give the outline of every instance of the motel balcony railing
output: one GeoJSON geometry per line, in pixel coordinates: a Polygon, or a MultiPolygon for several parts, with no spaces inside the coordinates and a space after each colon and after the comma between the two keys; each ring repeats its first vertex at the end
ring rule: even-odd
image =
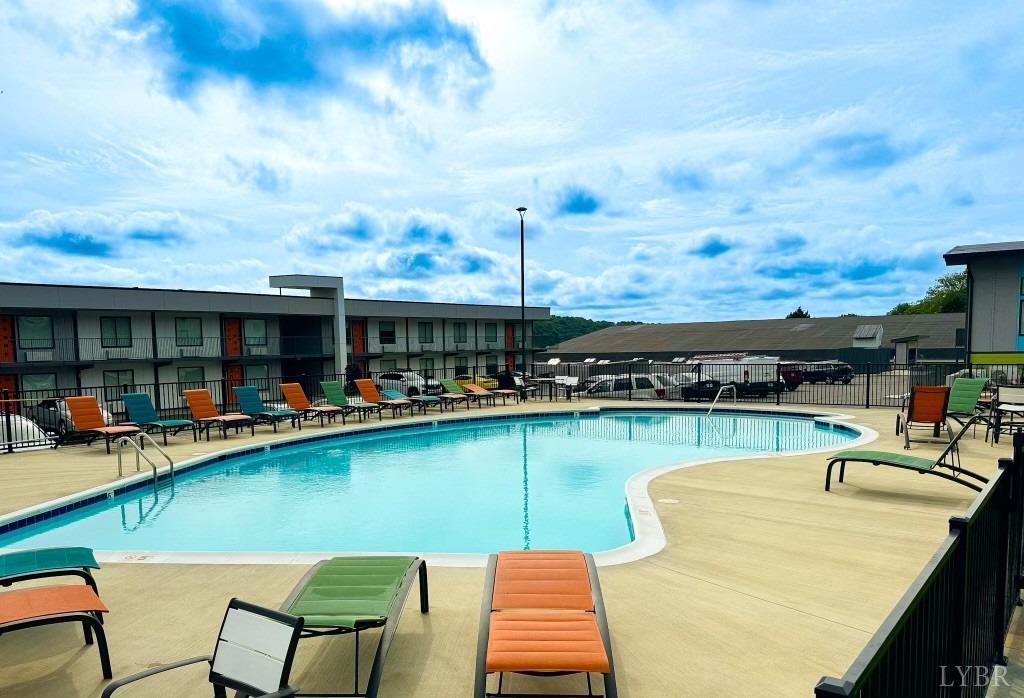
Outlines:
{"type": "Polygon", "coordinates": [[[503,336],[491,337],[482,334],[478,336],[468,335],[435,335],[429,339],[415,334],[408,336],[397,334],[393,336],[366,336],[358,346],[349,343],[349,350],[356,354],[396,354],[419,353],[459,353],[509,351],[521,349],[518,341],[510,345],[503,336]]]}
{"type": "Polygon", "coordinates": [[[310,356],[331,355],[334,350],[334,338],[317,336],[299,337],[266,337],[241,339],[233,346],[220,336],[196,338],[160,337],[136,337],[118,342],[100,338],[56,338],[50,341],[19,342],[13,356],[15,364],[70,363],[86,363],[108,361],[140,361],[200,358],[216,359],[255,356],[310,356]]]}

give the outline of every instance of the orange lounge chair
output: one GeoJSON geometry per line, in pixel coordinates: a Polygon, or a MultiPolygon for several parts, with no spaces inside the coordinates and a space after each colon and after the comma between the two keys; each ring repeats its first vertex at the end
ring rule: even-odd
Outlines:
{"type": "Polygon", "coordinates": [[[393,417],[399,416],[404,409],[408,408],[411,416],[413,411],[413,403],[409,400],[390,400],[383,397],[372,379],[356,379],[354,383],[363,401],[384,408],[391,408],[393,417]]]}
{"type": "Polygon", "coordinates": [[[102,613],[110,612],[92,588],[84,584],[37,587],[4,592],[0,592],[0,635],[18,630],[60,623],[82,623],[86,644],[93,645],[93,632],[97,638],[103,677],[109,680],[112,676],[108,649],[102,623],[102,613]]]}
{"type": "Polygon", "coordinates": [[[96,397],[91,395],[69,397],[65,399],[71,418],[73,430],[58,439],[54,444],[55,448],[71,441],[84,440],[88,445],[101,436],[105,439],[106,453],[110,453],[110,441],[119,437],[138,433],[140,429],[134,426],[107,426],[96,397]]]}
{"type": "Polygon", "coordinates": [[[905,414],[897,415],[896,434],[903,433],[905,438],[904,449],[910,449],[910,442],[923,440],[910,438],[910,428],[926,428],[931,430],[933,438],[940,438],[940,430],[945,426],[947,430],[947,442],[952,438],[952,434],[947,425],[948,407],[950,388],[945,386],[927,386],[919,385],[911,388],[905,414]]]}
{"type": "Polygon", "coordinates": [[[339,414],[342,418],[343,424],[345,424],[345,409],[332,405],[313,406],[308,399],[300,383],[285,383],[280,385],[281,392],[290,408],[301,413],[308,419],[318,417],[322,428],[326,422],[333,421],[339,414]]]}
{"type": "Polygon", "coordinates": [[[234,427],[236,432],[248,425],[253,436],[255,422],[251,416],[239,414],[227,414],[223,415],[219,413],[208,389],[189,389],[183,393],[192,415],[194,421],[199,425],[200,439],[204,429],[209,442],[211,426],[218,425],[222,433],[222,438],[227,438],[227,431],[229,427],[234,427]]]}
{"type": "Polygon", "coordinates": [[[502,674],[507,673],[556,676],[578,673],[587,674],[587,693],[578,695],[591,695],[591,673],[603,674],[605,696],[614,698],[617,694],[609,632],[596,569],[592,556],[578,551],[511,551],[489,556],[481,618],[474,696],[478,698],[502,694],[502,674]],[[493,673],[499,673],[498,693],[487,692],[487,676],[493,673]]]}

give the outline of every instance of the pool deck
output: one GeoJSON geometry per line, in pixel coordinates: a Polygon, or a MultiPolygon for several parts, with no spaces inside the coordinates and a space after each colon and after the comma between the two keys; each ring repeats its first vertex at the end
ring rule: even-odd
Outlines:
{"type": "MultiPolygon", "coordinates": [[[[823,492],[824,457],[815,454],[713,463],[673,471],[651,482],[650,491],[669,542],[664,550],[646,559],[600,569],[613,640],[620,696],[809,696],[822,674],[841,676],[948,532],[948,518],[965,510],[976,493],[952,483],[899,470],[851,464],[845,482],[823,492]]],[[[123,676],[161,663],[210,652],[227,602],[233,596],[276,608],[307,569],[305,565],[260,565],[108,564],[97,575],[103,599],[111,609],[106,625],[115,676],[123,676]]],[[[434,566],[430,571],[431,613],[421,617],[412,594],[386,665],[381,696],[459,696],[471,694],[483,569],[434,566]]],[[[82,645],[79,628],[58,625],[0,636],[0,696],[97,697],[103,688],[96,649],[82,645]]],[[[0,515],[116,480],[116,458],[98,445],[0,456],[0,515]]],[[[350,636],[302,642],[291,681],[306,692],[351,690],[350,636]]],[[[177,671],[123,695],[205,695],[206,674],[201,666],[177,671]]],[[[872,449],[900,451],[892,409],[844,409],[854,423],[874,428],[880,434],[872,449]]],[[[1009,650],[1011,687],[990,690],[990,698],[1024,697],[1024,613],[1018,613],[1009,650]]],[[[276,438],[268,428],[247,436],[194,444],[182,435],[167,450],[176,459],[276,438]]],[[[961,448],[965,466],[989,474],[1010,449],[985,443],[968,437],[961,448]]],[[[581,677],[546,680],[516,677],[505,690],[586,690],[581,677]]],[[[523,406],[473,409],[471,414],[565,410],[568,404],[533,401],[523,406]]],[[[941,446],[914,444],[914,455],[936,455],[941,446]]],[[[364,677],[373,647],[364,642],[364,677]]],[[[609,403],[572,402],[572,410],[609,403]]],[[[312,423],[302,434],[320,433],[312,423]]]]}

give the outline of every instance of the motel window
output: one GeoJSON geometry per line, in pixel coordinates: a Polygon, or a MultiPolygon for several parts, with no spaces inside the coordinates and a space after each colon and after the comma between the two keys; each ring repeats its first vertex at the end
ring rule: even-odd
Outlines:
{"type": "Polygon", "coordinates": [[[250,383],[254,381],[266,381],[269,377],[269,370],[268,365],[264,364],[245,365],[245,380],[250,383]]]}
{"type": "Polygon", "coordinates": [[[453,327],[454,337],[454,343],[466,343],[468,340],[468,331],[466,322],[455,322],[453,327]]]}
{"type": "Polygon", "coordinates": [[[21,376],[21,385],[23,393],[22,399],[41,399],[45,397],[51,397],[57,386],[56,379],[56,374],[50,373],[45,374],[26,374],[21,376]]]}
{"type": "Polygon", "coordinates": [[[485,323],[485,342],[498,342],[498,334],[497,323],[485,323]]]}
{"type": "Polygon", "coordinates": [[[244,325],[243,329],[244,335],[244,343],[248,346],[263,346],[267,345],[267,324],[265,319],[254,318],[244,319],[244,325]]]}
{"type": "Polygon", "coordinates": [[[104,399],[109,402],[119,400],[125,386],[130,390],[134,382],[134,371],[130,369],[122,370],[109,370],[103,371],[104,399]]]}
{"type": "Polygon", "coordinates": [[[177,367],[177,379],[181,390],[201,388],[205,387],[205,371],[203,366],[196,367],[177,367]]]}
{"type": "Polygon", "coordinates": [[[18,338],[19,348],[27,350],[38,349],[52,349],[54,345],[52,318],[47,316],[18,316],[18,338]]]}
{"type": "Polygon", "coordinates": [[[420,371],[424,377],[433,377],[434,373],[434,358],[422,358],[420,361],[420,371]]]}
{"type": "Polygon", "coordinates": [[[462,356],[456,356],[454,359],[454,367],[457,375],[458,375],[468,372],[468,357],[462,356]]]}
{"type": "Polygon", "coordinates": [[[350,324],[346,323],[346,344],[351,345],[352,343],[352,330],[350,324]]]}
{"type": "Polygon", "coordinates": [[[379,338],[380,344],[388,344],[392,345],[396,343],[395,326],[394,321],[382,321],[378,323],[379,338]]]}
{"type": "Polygon", "coordinates": [[[181,347],[190,347],[201,346],[203,342],[202,325],[201,318],[179,317],[175,319],[175,336],[176,346],[181,347]]]}
{"type": "Polygon", "coordinates": [[[1024,299],[1021,299],[1019,307],[1019,335],[1024,337],[1024,299]]]}
{"type": "Polygon", "coordinates": [[[433,333],[433,322],[418,322],[418,339],[421,344],[425,343],[429,344],[434,342],[433,333]]]}
{"type": "Polygon", "coordinates": [[[485,357],[485,362],[486,366],[485,373],[489,375],[497,374],[498,370],[498,359],[497,355],[490,354],[485,357]]]}
{"type": "Polygon", "coordinates": [[[131,322],[131,317],[101,317],[100,322],[101,344],[102,348],[126,348],[132,346],[131,322]]]}
{"type": "Polygon", "coordinates": [[[388,371],[393,371],[397,369],[397,361],[393,359],[389,359],[387,360],[383,359],[379,361],[379,370],[383,372],[388,371]]]}

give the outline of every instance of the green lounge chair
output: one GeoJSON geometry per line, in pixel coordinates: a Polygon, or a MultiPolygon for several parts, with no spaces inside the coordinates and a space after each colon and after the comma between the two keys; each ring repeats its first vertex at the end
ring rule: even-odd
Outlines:
{"type": "MultiPolygon", "coordinates": [[[[947,410],[947,417],[962,425],[967,421],[976,416],[983,416],[979,410],[979,400],[984,389],[988,382],[988,378],[971,378],[959,377],[954,380],[950,392],[947,410]]],[[[981,420],[987,423],[990,421],[986,418],[981,420]]]]}
{"type": "Polygon", "coordinates": [[[349,403],[345,394],[343,385],[338,381],[321,381],[320,384],[326,400],[329,405],[340,407],[346,410],[346,414],[356,413],[361,422],[365,414],[367,416],[376,413],[381,420],[381,406],[364,403],[349,403]]]}
{"type": "Polygon", "coordinates": [[[166,447],[168,434],[175,435],[186,430],[191,430],[194,442],[198,440],[196,424],[192,421],[185,419],[161,419],[155,409],[149,395],[145,393],[123,393],[121,398],[130,420],[145,432],[158,431],[162,434],[164,443],[166,447]]]}
{"type": "Polygon", "coordinates": [[[91,549],[82,547],[68,547],[66,548],[47,548],[12,552],[0,554],[0,586],[7,587],[17,582],[36,579],[65,576],[79,576],[98,594],[98,590],[95,580],[89,570],[101,568],[91,549]]]}
{"type": "Polygon", "coordinates": [[[398,390],[382,390],[381,392],[384,397],[393,400],[407,400],[413,403],[413,405],[420,408],[421,412],[425,413],[428,407],[436,406],[443,411],[443,403],[439,397],[425,395],[409,396],[398,390]]]}
{"type": "Polygon", "coordinates": [[[293,428],[297,426],[301,431],[301,413],[291,409],[268,410],[261,399],[255,386],[237,386],[233,388],[238,400],[241,413],[251,417],[257,423],[261,422],[271,424],[276,434],[278,422],[289,420],[293,428]]]}
{"type": "Polygon", "coordinates": [[[470,402],[475,402],[479,408],[483,406],[481,396],[467,391],[453,379],[441,379],[440,381],[443,387],[447,392],[441,397],[448,397],[454,401],[460,396],[467,401],[467,410],[470,402]]]}
{"type": "Polygon", "coordinates": [[[398,625],[401,613],[414,581],[419,577],[420,613],[429,613],[429,604],[426,562],[420,558],[411,556],[346,556],[326,560],[315,565],[301,580],[280,609],[284,613],[305,618],[301,638],[355,633],[354,692],[340,695],[375,697],[378,692],[385,660],[398,625]],[[359,633],[371,628],[382,628],[365,693],[359,693],[359,633]]]}
{"type": "Polygon", "coordinates": [[[836,463],[840,464],[838,482],[844,482],[846,462],[865,462],[876,466],[881,465],[910,470],[923,474],[929,474],[958,483],[980,492],[982,487],[974,483],[960,479],[959,475],[965,475],[974,479],[983,484],[988,482],[987,478],[961,467],[959,462],[958,443],[965,433],[980,417],[970,418],[937,458],[933,459],[918,457],[907,454],[890,452],[855,449],[838,452],[829,457],[826,476],[825,490],[830,491],[832,469],[836,463]],[[951,470],[952,474],[944,471],[943,469],[951,470]]]}

